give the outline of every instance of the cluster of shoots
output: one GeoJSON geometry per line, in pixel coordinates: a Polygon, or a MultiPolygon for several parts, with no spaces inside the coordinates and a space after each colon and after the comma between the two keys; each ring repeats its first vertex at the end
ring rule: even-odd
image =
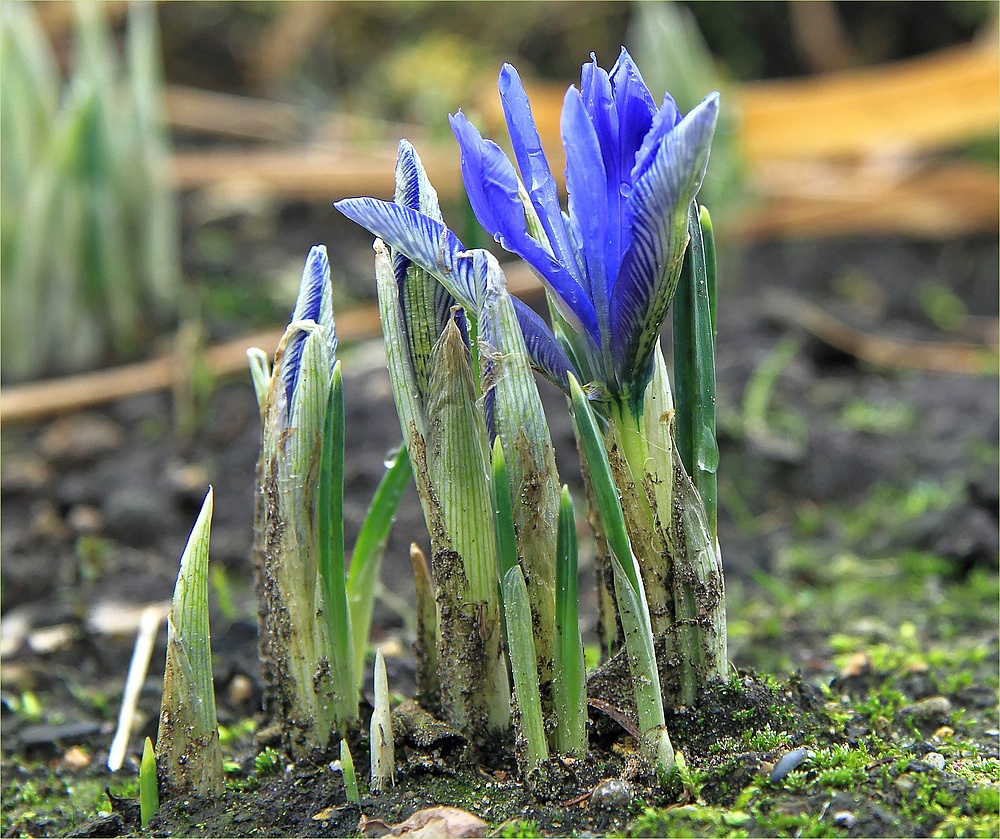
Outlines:
{"type": "Polygon", "coordinates": [[[126,355],[140,346],[150,327],[173,318],[179,274],[179,233],[173,195],[168,179],[168,159],[155,6],[141,3],[129,5],[124,57],[117,56],[113,36],[98,4],[78,3],[71,77],[63,83],[54,53],[30,3],[5,3],[0,18],[0,144],[3,173],[0,219],[0,270],[4,316],[2,347],[4,379],[23,379],[46,373],[70,372],[94,366],[109,354],[126,355]]]}
{"type": "Polygon", "coordinates": [[[568,211],[563,211],[520,78],[509,64],[500,73],[500,93],[517,167],[459,112],[450,121],[460,146],[465,189],[478,220],[502,247],[526,259],[547,290],[551,327],[507,291],[503,270],[489,251],[466,249],[445,224],[434,191],[411,144],[400,143],[394,202],[352,197],[334,206],[375,235],[375,271],[392,391],[431,538],[430,569],[418,562],[418,665],[436,662],[436,673],[418,673],[423,702],[481,747],[513,725],[518,756],[528,776],[552,754],[586,753],[586,695],[577,612],[576,550],[571,498],[560,484],[533,370],[564,390],[572,414],[597,533],[602,638],[609,654],[621,654],[631,678],[642,755],[649,767],[669,771],[675,759],[666,724],[666,708],[696,703],[700,691],[728,677],[722,565],[716,534],[714,325],[715,267],[711,220],[695,199],[706,170],[718,112],[718,94],[710,95],[683,117],[668,94],[658,108],[626,50],[609,72],[590,62],[565,98],[561,127],[567,162],[568,211]],[[672,309],[673,387],[658,335],[672,309]],[[434,608],[419,601],[434,590],[434,608]]]}
{"type": "MultiPolygon", "coordinates": [[[[286,752],[299,757],[340,744],[341,767],[350,800],[358,797],[355,766],[345,735],[359,728],[359,696],[379,567],[397,502],[412,473],[427,524],[431,554],[411,548],[415,582],[417,684],[420,704],[463,734],[475,751],[512,744],[526,779],[543,781],[551,755],[587,755],[587,684],[580,630],[576,517],[570,490],[559,482],[554,449],[534,377],[537,371],[564,391],[573,421],[598,542],[597,576],[605,650],[630,684],[641,758],[650,771],[671,771],[676,759],[666,723],[669,708],[696,703],[700,692],[728,678],[722,567],[716,532],[714,323],[715,265],[711,220],[695,200],[707,166],[719,103],[714,93],[683,118],[668,95],[658,108],[624,49],[611,71],[585,64],[580,87],[567,92],[562,121],[570,201],[563,212],[520,79],[510,65],[500,73],[501,97],[519,170],[460,114],[452,117],[467,193],[480,222],[502,246],[528,260],[547,289],[551,326],[508,292],[499,261],[486,250],[467,250],[445,224],[435,191],[412,144],[400,142],[394,202],[346,198],[336,208],[375,233],[375,274],[389,376],[404,443],[376,491],[348,562],[344,536],[344,400],[325,247],[310,250],[291,321],[271,361],[260,349],[249,352],[263,429],[257,484],[255,567],[266,714],[280,726],[286,752]],[[672,307],[672,377],[658,337],[672,307]]],[[[172,616],[164,715],[212,710],[190,697],[211,695],[211,658],[194,654],[188,640],[197,635],[208,648],[207,613],[191,612],[186,570],[206,574],[209,497],[181,568],[178,590],[187,618],[172,616]]],[[[385,662],[376,656],[369,742],[372,792],[394,783],[393,740],[385,662]]],[[[194,745],[157,742],[161,785],[176,789],[177,756],[194,745]]],[[[211,783],[194,775],[183,789],[212,795],[211,783]]],[[[206,717],[188,736],[206,736],[213,723],[206,717]]],[[[219,762],[207,749],[206,778],[219,762]]]]}

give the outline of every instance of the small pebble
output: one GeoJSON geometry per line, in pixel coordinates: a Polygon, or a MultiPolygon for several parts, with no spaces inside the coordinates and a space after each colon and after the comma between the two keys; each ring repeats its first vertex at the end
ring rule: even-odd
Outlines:
{"type": "Polygon", "coordinates": [[[67,751],[63,757],[63,762],[68,768],[79,770],[85,768],[91,764],[91,756],[83,749],[79,746],[73,746],[67,751]]]}
{"type": "Polygon", "coordinates": [[[923,759],[933,770],[940,770],[944,768],[946,762],[945,757],[941,754],[936,752],[932,752],[925,755],[923,759]]]}
{"type": "Polygon", "coordinates": [[[49,425],[38,439],[38,447],[43,456],[52,461],[63,463],[81,463],[90,461],[119,449],[125,441],[125,432],[121,426],[100,414],[86,413],[59,418],[49,425]]]}
{"type": "Polygon", "coordinates": [[[601,781],[594,790],[590,797],[589,806],[591,810],[604,811],[618,811],[623,810],[629,806],[633,798],[633,790],[629,783],[620,779],[610,778],[601,781]]]}
{"type": "Polygon", "coordinates": [[[245,675],[241,673],[237,673],[232,678],[229,683],[227,694],[230,703],[234,705],[239,705],[247,701],[252,697],[253,687],[251,680],[245,675]]]}
{"type": "Polygon", "coordinates": [[[895,787],[902,793],[908,793],[914,788],[915,782],[910,778],[905,775],[901,775],[894,782],[895,787]]]}
{"type": "Polygon", "coordinates": [[[941,726],[933,733],[933,739],[940,742],[951,738],[954,734],[954,730],[949,726],[941,726]]]}
{"type": "Polygon", "coordinates": [[[951,702],[946,697],[940,696],[933,696],[902,707],[896,712],[896,720],[904,720],[910,716],[917,721],[926,721],[945,716],[951,713],[953,707],[951,702]]]}
{"type": "Polygon", "coordinates": [[[52,478],[52,470],[43,459],[33,455],[5,454],[0,471],[0,486],[5,494],[30,494],[35,493],[45,488],[52,478]]]}
{"type": "Polygon", "coordinates": [[[833,822],[835,826],[846,829],[851,829],[856,825],[858,820],[856,815],[850,811],[843,810],[833,814],[833,822]]]}
{"type": "Polygon", "coordinates": [[[78,504],[70,509],[66,518],[66,522],[71,529],[79,535],[93,535],[100,532],[104,526],[104,520],[100,510],[93,506],[86,504],[78,504]]]}
{"type": "Polygon", "coordinates": [[[810,755],[810,751],[804,747],[800,747],[787,753],[780,758],[771,771],[769,778],[771,783],[778,783],[792,771],[799,767],[810,755]]]}

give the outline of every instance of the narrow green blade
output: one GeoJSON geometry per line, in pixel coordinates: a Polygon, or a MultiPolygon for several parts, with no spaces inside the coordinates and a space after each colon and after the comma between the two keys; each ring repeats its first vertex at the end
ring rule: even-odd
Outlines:
{"type": "Polygon", "coordinates": [[[556,577],[556,638],[553,691],[556,714],[555,744],[560,751],[582,757],[587,751],[586,728],[586,697],[583,649],[579,626],[578,601],[578,558],[575,513],[572,497],[568,487],[563,485],[558,526],[556,577]]]}
{"type": "Polygon", "coordinates": [[[360,689],[371,623],[376,588],[385,547],[400,499],[411,477],[410,462],[406,448],[402,445],[395,455],[376,489],[355,543],[347,579],[347,593],[353,637],[355,679],[360,689]]]}
{"type": "Polygon", "coordinates": [[[586,461],[608,544],[614,555],[618,556],[633,589],[638,592],[641,588],[635,570],[627,531],[618,491],[614,481],[601,434],[598,428],[596,417],[575,377],[569,374],[574,421],[586,461]]]}
{"type": "Polygon", "coordinates": [[[341,728],[357,718],[357,690],[354,672],[354,655],[345,580],[345,557],[343,519],[344,463],[344,408],[341,370],[339,360],[335,365],[325,413],[321,449],[317,511],[318,523],[319,573],[322,583],[324,612],[330,635],[330,663],[336,697],[333,704],[337,725],[341,728]]]}
{"type": "Polygon", "coordinates": [[[496,437],[493,444],[492,455],[492,486],[498,553],[500,569],[500,579],[504,578],[509,570],[518,565],[518,557],[508,474],[500,438],[496,437]]]}
{"type": "MultiPolygon", "coordinates": [[[[684,465],[704,503],[712,534],[716,535],[718,447],[715,434],[716,424],[716,393],[713,316],[710,288],[715,282],[715,265],[709,267],[706,260],[709,253],[714,257],[714,243],[706,249],[701,214],[693,201],[689,219],[690,244],[686,253],[673,307],[673,339],[675,383],[677,415],[676,430],[677,447],[684,465]]],[[[712,238],[710,219],[707,224],[708,236],[712,238]]]]}
{"type": "Polygon", "coordinates": [[[146,827],[149,821],[159,808],[159,800],[157,770],[154,749],[150,738],[146,737],[144,743],[140,766],[139,780],[140,816],[142,829],[146,827]]]}
{"type": "Polygon", "coordinates": [[[526,746],[526,768],[528,772],[549,757],[542,714],[531,613],[524,576],[519,566],[515,565],[504,576],[502,581],[503,599],[506,620],[508,643],[517,706],[520,714],[519,727],[526,746]]]}

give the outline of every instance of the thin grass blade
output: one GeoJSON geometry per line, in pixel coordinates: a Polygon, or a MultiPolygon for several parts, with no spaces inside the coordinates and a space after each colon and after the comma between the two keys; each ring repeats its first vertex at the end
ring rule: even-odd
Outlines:
{"type": "Polygon", "coordinates": [[[509,570],[518,565],[518,556],[509,481],[506,465],[500,438],[496,437],[493,444],[492,455],[492,486],[495,522],[500,574],[500,579],[504,578],[509,570]]]}
{"type": "Polygon", "coordinates": [[[676,435],[677,446],[683,463],[704,503],[710,530],[714,537],[717,532],[717,474],[719,455],[715,433],[716,425],[716,393],[713,316],[710,295],[710,275],[714,284],[715,267],[708,269],[701,217],[697,205],[693,201],[689,216],[689,231],[690,239],[673,305],[674,378],[677,410],[676,435]]]}
{"type": "Polygon", "coordinates": [[[355,766],[348,741],[345,739],[340,740],[340,758],[342,774],[344,779],[346,795],[348,801],[356,805],[360,806],[360,796],[357,782],[355,766]]]}
{"type": "Polygon", "coordinates": [[[360,690],[380,568],[386,544],[399,501],[411,477],[410,461],[405,446],[395,453],[375,492],[355,542],[346,584],[347,601],[349,606],[353,641],[355,679],[360,690]]]}
{"type": "Polygon", "coordinates": [[[585,756],[587,749],[586,722],[586,695],[583,647],[579,626],[578,556],[574,504],[568,487],[563,485],[558,530],[556,577],[556,637],[553,694],[556,715],[555,746],[560,752],[580,757],[585,756]]]}
{"type": "MultiPolygon", "coordinates": [[[[631,549],[618,491],[614,481],[601,434],[598,428],[596,417],[575,377],[570,374],[570,386],[574,420],[578,439],[583,451],[608,544],[614,554],[620,557],[631,557],[631,549]]],[[[625,573],[635,591],[639,591],[641,584],[631,562],[625,573]]]]}
{"type": "Polygon", "coordinates": [[[319,574],[322,582],[324,614],[328,627],[330,643],[330,664],[335,692],[334,711],[338,727],[342,729],[357,720],[357,684],[354,671],[354,650],[346,588],[345,552],[343,522],[344,462],[344,430],[345,418],[341,369],[339,360],[335,365],[325,414],[321,448],[317,514],[318,518],[319,574]]]}
{"type": "Polygon", "coordinates": [[[506,619],[507,637],[514,683],[514,691],[519,713],[518,730],[524,741],[524,756],[522,762],[525,773],[529,772],[548,758],[548,749],[543,720],[530,605],[524,576],[519,566],[515,565],[507,571],[502,580],[503,600],[506,619]]]}
{"type": "Polygon", "coordinates": [[[611,561],[615,579],[615,589],[633,685],[634,694],[642,739],[641,748],[647,763],[662,771],[668,771],[673,767],[674,753],[666,726],[658,670],[649,618],[640,581],[638,591],[632,588],[631,581],[617,557],[612,553],[611,561]]]}

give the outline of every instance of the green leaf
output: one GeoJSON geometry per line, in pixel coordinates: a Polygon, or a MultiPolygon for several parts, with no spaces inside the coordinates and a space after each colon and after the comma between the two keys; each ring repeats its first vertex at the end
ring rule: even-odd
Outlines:
{"type": "Polygon", "coordinates": [[[330,664],[335,692],[334,713],[339,728],[357,719],[357,688],[354,673],[354,654],[346,587],[343,511],[344,471],[344,409],[342,376],[339,361],[335,364],[325,412],[322,438],[317,506],[318,532],[318,571],[322,583],[324,615],[328,625],[330,642],[330,664]]]}
{"type": "Polygon", "coordinates": [[[608,544],[623,566],[624,572],[634,591],[640,591],[640,583],[632,560],[632,554],[618,491],[614,481],[601,434],[598,428],[596,417],[575,377],[569,374],[574,419],[580,444],[583,450],[608,544]]]}
{"type": "Polygon", "coordinates": [[[452,318],[436,344],[432,356],[429,394],[426,405],[427,429],[426,447],[428,472],[443,515],[445,531],[452,547],[462,559],[471,601],[488,603],[491,615],[499,615],[497,584],[498,568],[495,536],[492,532],[492,495],[490,483],[488,445],[483,415],[477,404],[477,396],[469,355],[458,326],[452,318]]]}
{"type": "Polygon", "coordinates": [[[701,215],[696,202],[692,202],[689,217],[690,242],[685,257],[673,307],[673,337],[675,384],[677,412],[676,433],[677,446],[683,463],[705,505],[711,533],[715,536],[717,529],[717,474],[719,454],[715,433],[716,425],[716,392],[713,314],[710,290],[715,283],[714,242],[706,248],[703,222],[708,236],[712,240],[712,228],[707,213],[701,215]],[[710,267],[706,260],[710,253],[714,259],[710,267]]]}
{"type": "Polygon", "coordinates": [[[578,600],[578,560],[575,513],[572,498],[568,487],[563,485],[559,518],[556,575],[556,637],[553,692],[556,715],[555,745],[560,751],[582,757],[587,751],[586,725],[586,696],[583,648],[579,627],[578,600]]]}
{"type": "Polygon", "coordinates": [[[139,772],[139,790],[141,827],[145,828],[152,817],[158,810],[160,805],[158,789],[157,770],[154,748],[150,738],[146,737],[144,743],[139,772]]]}
{"type": "Polygon", "coordinates": [[[512,567],[519,565],[508,474],[500,438],[496,437],[493,444],[492,455],[492,486],[497,545],[500,569],[501,580],[512,567]]]}
{"type": "Polygon", "coordinates": [[[224,791],[224,782],[212,672],[208,601],[209,544],[214,494],[210,487],[182,556],[168,623],[167,653],[157,743],[157,760],[165,787],[179,794],[194,794],[209,797],[224,791]]]}
{"type": "Polygon", "coordinates": [[[629,577],[616,556],[612,553],[611,560],[615,581],[615,589],[632,679],[640,731],[643,736],[642,749],[646,760],[660,770],[669,771],[673,764],[673,749],[666,729],[659,675],[648,611],[644,602],[641,587],[633,589],[629,577]]]}
{"type": "Polygon", "coordinates": [[[508,643],[517,706],[520,713],[519,726],[527,746],[526,767],[528,772],[549,757],[542,714],[530,605],[524,576],[519,566],[515,566],[507,571],[503,578],[502,584],[508,643]]]}
{"type": "Polygon", "coordinates": [[[344,780],[347,800],[356,805],[360,806],[360,796],[357,781],[355,767],[348,741],[343,738],[340,743],[340,759],[342,772],[344,780]]]}
{"type": "Polygon", "coordinates": [[[376,490],[355,542],[346,586],[353,636],[355,678],[360,690],[372,617],[375,594],[385,547],[399,501],[409,481],[411,474],[409,458],[405,446],[397,451],[376,490]]]}

